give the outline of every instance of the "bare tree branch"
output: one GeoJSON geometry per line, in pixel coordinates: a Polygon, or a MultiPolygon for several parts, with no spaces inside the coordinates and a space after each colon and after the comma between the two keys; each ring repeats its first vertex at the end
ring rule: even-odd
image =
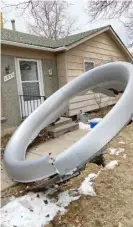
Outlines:
{"type": "Polygon", "coordinates": [[[12,8],[21,10],[21,15],[26,14],[28,19],[27,22],[27,27],[28,29],[31,33],[43,36],[47,38],[53,39],[57,40],[56,39],[67,36],[68,35],[73,31],[74,31],[75,23],[76,21],[68,16],[67,14],[70,3],[64,0],[56,0],[48,1],[36,0],[38,1],[32,0],[21,0],[23,1],[16,3],[18,4],[10,4],[10,3],[5,5],[6,8],[12,7],[12,8]]]}
{"type": "Polygon", "coordinates": [[[93,21],[97,19],[115,19],[113,18],[120,19],[121,21],[121,17],[125,17],[124,24],[127,29],[130,42],[130,43],[128,44],[133,45],[133,7],[133,0],[125,0],[121,1],[113,0],[99,0],[91,1],[93,0],[88,0],[87,11],[88,15],[91,17],[91,21],[93,21]]]}

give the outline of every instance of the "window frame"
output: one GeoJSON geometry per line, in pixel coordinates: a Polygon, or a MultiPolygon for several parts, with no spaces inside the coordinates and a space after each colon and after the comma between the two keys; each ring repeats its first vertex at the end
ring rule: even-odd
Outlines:
{"type": "MultiPolygon", "coordinates": [[[[93,63],[95,68],[95,62],[94,61],[84,60],[84,72],[88,72],[86,71],[85,70],[85,63],[93,63]]],[[[90,70],[91,70],[91,69],[90,68],[90,70]]]]}

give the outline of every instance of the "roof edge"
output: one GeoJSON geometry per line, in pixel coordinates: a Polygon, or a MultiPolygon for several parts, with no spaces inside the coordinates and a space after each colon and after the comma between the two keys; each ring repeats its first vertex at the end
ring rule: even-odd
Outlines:
{"type": "Polygon", "coordinates": [[[68,49],[64,46],[63,46],[56,48],[43,47],[34,45],[26,44],[15,42],[5,40],[1,40],[1,44],[3,44],[13,46],[26,48],[33,49],[41,50],[50,52],[54,52],[65,51],[68,49]]]}
{"type": "Polygon", "coordinates": [[[95,32],[92,34],[88,36],[87,36],[84,38],[78,41],[73,44],[69,45],[67,48],[67,50],[71,49],[84,42],[102,33],[106,31],[107,30],[109,30],[110,26],[107,27],[102,29],[102,30],[95,32]]]}
{"type": "Polygon", "coordinates": [[[112,27],[113,26],[110,26],[110,30],[113,34],[114,36],[117,40],[123,49],[131,59],[132,60],[133,60],[133,56],[132,55],[121,39],[112,27]]]}
{"type": "Polygon", "coordinates": [[[114,30],[110,24],[109,26],[108,26],[105,28],[101,30],[94,33],[88,37],[88,36],[78,41],[73,44],[71,44],[68,48],[67,46],[67,50],[71,49],[84,42],[102,33],[106,31],[110,31],[112,32],[114,36],[117,40],[123,49],[129,57],[132,61],[133,60],[133,56],[132,55],[126,47],[125,45],[117,34],[114,30]]]}

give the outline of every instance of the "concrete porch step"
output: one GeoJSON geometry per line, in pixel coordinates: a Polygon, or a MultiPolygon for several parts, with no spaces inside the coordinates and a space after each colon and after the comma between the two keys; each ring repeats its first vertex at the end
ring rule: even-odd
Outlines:
{"type": "Polygon", "coordinates": [[[55,138],[64,134],[68,132],[69,132],[79,129],[79,124],[77,123],[71,122],[64,125],[59,126],[61,127],[54,127],[48,128],[48,131],[50,135],[54,138],[55,138]]]}
{"type": "Polygon", "coordinates": [[[51,124],[48,128],[48,129],[57,128],[63,125],[65,125],[69,123],[72,123],[72,119],[71,118],[61,117],[60,116],[60,120],[56,122],[53,126],[51,124]]]}

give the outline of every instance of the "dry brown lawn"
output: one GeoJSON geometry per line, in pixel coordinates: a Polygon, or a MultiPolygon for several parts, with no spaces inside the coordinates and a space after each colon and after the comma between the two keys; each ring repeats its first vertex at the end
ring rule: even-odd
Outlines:
{"type": "MultiPolygon", "coordinates": [[[[100,175],[95,179],[94,187],[97,195],[96,197],[87,196],[83,196],[78,200],[73,202],[69,205],[67,213],[64,215],[59,215],[47,226],[50,227],[133,227],[133,123],[124,129],[118,136],[114,138],[108,146],[105,152],[107,153],[104,156],[107,163],[112,160],[118,160],[119,165],[115,169],[111,170],[105,170],[101,171],[100,175]],[[108,154],[108,149],[109,147],[116,148],[120,147],[125,149],[126,158],[123,158],[123,152],[118,156],[108,154]],[[119,144],[120,141],[124,141],[126,144],[119,144]]],[[[72,179],[64,185],[62,185],[61,189],[62,191],[71,188],[78,187],[83,180],[89,173],[93,172],[97,173],[100,167],[94,164],[88,164],[85,170],[82,174],[77,177],[72,179]]]]}

